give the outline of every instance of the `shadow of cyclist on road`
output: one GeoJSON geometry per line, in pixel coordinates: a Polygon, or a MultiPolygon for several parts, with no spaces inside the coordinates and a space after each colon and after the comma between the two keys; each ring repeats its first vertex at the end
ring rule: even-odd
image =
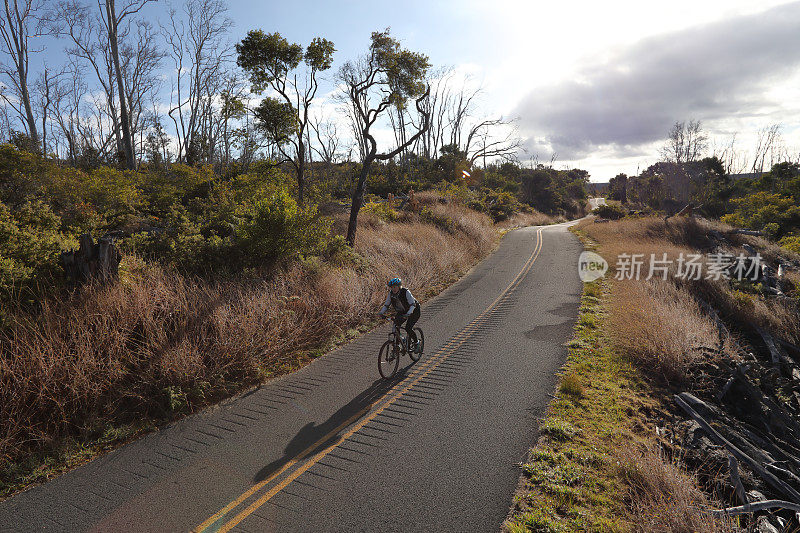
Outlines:
{"type": "Polygon", "coordinates": [[[379,379],[374,382],[366,389],[334,413],[329,419],[318,425],[314,422],[307,423],[287,445],[284,450],[284,456],[261,469],[254,477],[255,483],[261,482],[293,460],[301,460],[311,456],[334,443],[345,428],[366,414],[374,404],[382,398],[399,382],[405,377],[405,370],[400,370],[392,380],[379,379]]]}

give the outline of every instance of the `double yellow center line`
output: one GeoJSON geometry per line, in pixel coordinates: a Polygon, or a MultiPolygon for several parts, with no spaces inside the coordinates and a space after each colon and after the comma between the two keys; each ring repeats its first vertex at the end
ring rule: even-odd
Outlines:
{"type": "Polygon", "coordinates": [[[537,240],[531,255],[517,275],[493,302],[486,309],[435,353],[417,368],[418,372],[409,378],[410,382],[376,409],[369,412],[375,403],[379,403],[383,399],[378,399],[339,425],[268,477],[250,488],[195,528],[194,532],[214,531],[227,532],[245,519],[332,451],[342,442],[346,440],[378,416],[388,407],[404,396],[412,387],[425,377],[458,349],[481,324],[482,320],[492,313],[503,299],[515,289],[532,267],[542,248],[542,232],[544,228],[538,228],[536,232],[537,240]],[[323,444],[335,438],[337,440],[314,455],[228,521],[220,524],[231,511],[237,508],[280,476],[300,463],[323,444]],[[339,432],[354,424],[347,432],[336,438],[339,432]]]}

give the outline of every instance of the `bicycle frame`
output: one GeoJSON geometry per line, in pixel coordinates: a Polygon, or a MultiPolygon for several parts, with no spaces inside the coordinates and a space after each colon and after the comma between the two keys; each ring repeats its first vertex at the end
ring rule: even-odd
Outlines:
{"type": "Polygon", "coordinates": [[[404,350],[408,351],[408,344],[407,335],[403,335],[402,331],[400,327],[394,324],[392,332],[389,333],[389,338],[395,345],[400,344],[404,350]]]}

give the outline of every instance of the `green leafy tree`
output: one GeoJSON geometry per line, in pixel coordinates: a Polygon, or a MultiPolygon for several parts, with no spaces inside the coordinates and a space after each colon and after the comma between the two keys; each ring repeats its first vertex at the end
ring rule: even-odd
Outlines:
{"type": "Polygon", "coordinates": [[[692,177],[692,190],[691,199],[695,204],[702,205],[704,212],[713,217],[718,218],[726,212],[728,201],[733,193],[730,176],[726,173],[723,162],[716,157],[708,157],[699,161],[691,171],[692,177]]]}
{"type": "Polygon", "coordinates": [[[386,161],[392,159],[414,143],[429,128],[430,118],[429,106],[423,104],[429,96],[429,86],[424,82],[430,65],[427,56],[401,48],[399,41],[392,37],[387,29],[381,32],[373,32],[368,53],[357,60],[349,61],[342,66],[337,76],[344,89],[344,99],[350,110],[355,132],[362,150],[361,169],[353,191],[350,215],[346,240],[352,246],[355,240],[358,213],[363,202],[366,180],[372,165],[375,161],[386,161]],[[394,149],[379,154],[377,143],[371,129],[392,105],[399,109],[404,109],[413,98],[420,117],[418,130],[394,149]]]}
{"type": "Polygon", "coordinates": [[[627,189],[628,175],[621,173],[610,179],[609,183],[608,194],[609,198],[615,200],[619,201],[624,204],[627,203],[627,189]]]}
{"type": "Polygon", "coordinates": [[[335,49],[332,42],[320,37],[314,38],[304,50],[301,45],[289,42],[277,32],[268,34],[260,30],[251,30],[243,40],[236,45],[239,66],[249,73],[254,92],[260,93],[270,88],[278,94],[277,98],[267,97],[260,103],[255,112],[259,127],[276,146],[284,160],[293,165],[297,178],[299,204],[303,204],[305,185],[305,165],[309,148],[306,143],[306,131],[309,125],[309,109],[318,89],[318,74],[330,69],[335,49]],[[302,62],[305,66],[305,72],[298,72],[302,62]]]}

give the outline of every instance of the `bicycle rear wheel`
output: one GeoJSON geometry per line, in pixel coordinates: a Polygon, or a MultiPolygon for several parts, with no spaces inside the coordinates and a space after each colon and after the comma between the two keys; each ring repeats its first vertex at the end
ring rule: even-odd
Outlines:
{"type": "Polygon", "coordinates": [[[416,335],[418,343],[418,351],[410,350],[409,352],[410,357],[414,363],[419,360],[423,352],[424,348],[424,335],[423,331],[419,328],[415,327],[414,331],[416,335]]]}
{"type": "Polygon", "coordinates": [[[385,379],[391,378],[397,371],[399,364],[400,355],[399,350],[395,350],[395,346],[393,342],[388,339],[382,346],[379,352],[378,361],[378,369],[381,376],[385,379]]]}

